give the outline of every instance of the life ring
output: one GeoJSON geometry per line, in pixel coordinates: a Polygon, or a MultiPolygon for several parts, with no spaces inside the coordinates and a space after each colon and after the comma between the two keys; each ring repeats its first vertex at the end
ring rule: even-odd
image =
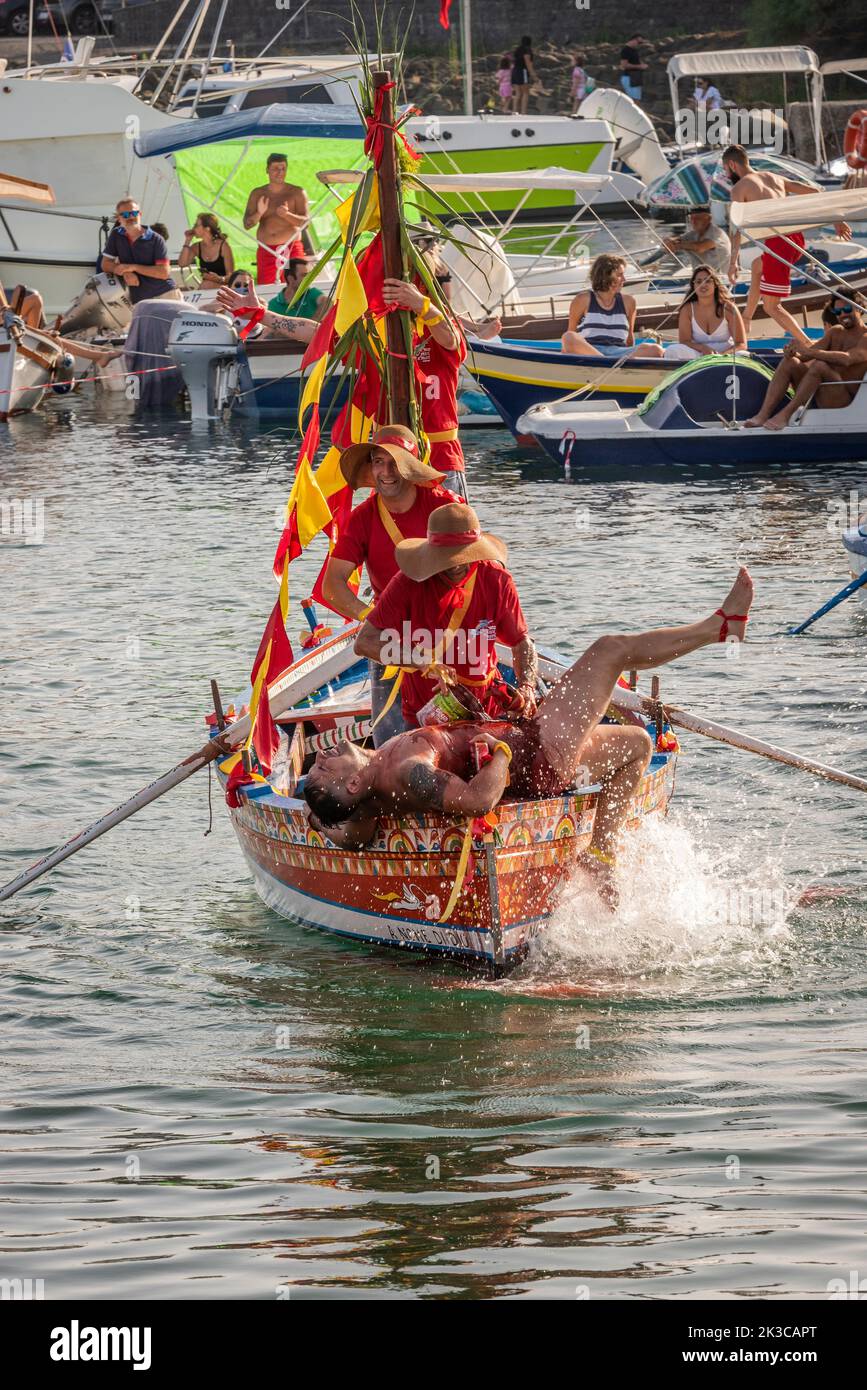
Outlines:
{"type": "Polygon", "coordinates": [[[844,136],[844,153],[848,167],[853,170],[859,170],[867,168],[867,108],[861,108],[852,114],[847,124],[844,136]]]}

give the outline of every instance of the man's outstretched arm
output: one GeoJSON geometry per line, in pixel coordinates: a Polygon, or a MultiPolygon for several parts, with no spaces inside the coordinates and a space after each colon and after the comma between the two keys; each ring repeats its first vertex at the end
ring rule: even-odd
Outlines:
{"type": "Polygon", "coordinates": [[[493,750],[491,760],[469,781],[438,768],[425,759],[416,759],[404,769],[402,780],[405,799],[410,809],[424,811],[429,810],[464,816],[481,816],[490,811],[500,802],[509,780],[509,761],[501,749],[493,749],[496,739],[481,733],[493,750]]]}

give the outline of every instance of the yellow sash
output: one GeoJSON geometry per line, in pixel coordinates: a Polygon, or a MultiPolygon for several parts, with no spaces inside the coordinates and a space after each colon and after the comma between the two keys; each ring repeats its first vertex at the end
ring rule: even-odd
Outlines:
{"type": "Polygon", "coordinates": [[[379,518],[383,527],[395,546],[405,539],[403,534],[397,525],[392,515],[386,506],[381,496],[377,496],[378,512],[379,518]]]}
{"type": "Polygon", "coordinates": [[[391,708],[401,687],[404,675],[408,673],[418,673],[428,677],[442,676],[449,680],[448,669],[442,666],[441,659],[447,635],[452,632],[456,631],[468,610],[473,594],[478,570],[474,570],[466,584],[463,602],[453,613],[440,641],[432,653],[431,661],[427,667],[422,669],[416,666],[388,666],[384,673],[385,678],[395,678],[387,702],[371,727],[374,728],[391,708]]]}

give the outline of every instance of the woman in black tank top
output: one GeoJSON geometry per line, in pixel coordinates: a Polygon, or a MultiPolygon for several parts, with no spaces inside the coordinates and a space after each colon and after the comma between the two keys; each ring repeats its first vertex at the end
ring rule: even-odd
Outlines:
{"type": "Polygon", "coordinates": [[[532,52],[532,40],[530,36],[523,36],[520,44],[515,52],[511,79],[513,111],[520,114],[527,114],[530,83],[537,81],[532,52]]]}
{"type": "Polygon", "coordinates": [[[179,257],[179,267],[186,268],[198,260],[203,287],[214,287],[225,284],[234,270],[234,260],[231,248],[225,238],[214,215],[203,212],[197,219],[193,227],[185,232],[184,244],[179,257]]]}

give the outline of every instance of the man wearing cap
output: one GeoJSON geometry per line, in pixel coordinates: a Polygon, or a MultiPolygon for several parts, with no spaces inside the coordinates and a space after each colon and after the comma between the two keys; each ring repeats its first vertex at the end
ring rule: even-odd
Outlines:
{"type": "MultiPolygon", "coordinates": [[[[429,514],[451,500],[451,494],[440,486],[438,471],[420,461],[418,441],[408,428],[398,425],[386,425],[377,430],[370,442],[350,446],[341,455],[340,468],[350,488],[373,488],[375,492],[355,507],[330,556],[322,584],[322,596],[333,609],[349,619],[360,619],[368,609],[350,586],[349,579],[364,564],[376,601],[398,571],[394,546],[406,539],[426,536],[429,514]]],[[[387,703],[393,682],[384,680],[384,667],[373,658],[369,662],[373,719],[377,721],[387,703]]],[[[377,747],[406,728],[398,699],[374,727],[374,743],[377,747]]]]}
{"type": "Polygon", "coordinates": [[[722,275],[726,275],[731,257],[731,244],[728,234],[714,223],[708,206],[699,206],[689,210],[689,228],[681,235],[662,239],[664,244],[670,251],[686,256],[692,270],[704,264],[722,275]]]}
{"type": "Polygon", "coordinates": [[[418,715],[437,693],[443,680],[448,681],[459,704],[492,715],[507,709],[526,718],[535,714],[537,659],[512,576],[505,570],[506,544],[481,530],[474,510],[465,504],[451,501],[429,513],[426,537],[405,539],[397,545],[394,556],[400,569],[377,600],[356,641],[356,651],[374,661],[402,666],[400,691],[404,722],[409,729],[419,725],[418,715]],[[517,692],[511,693],[497,671],[496,641],[511,647],[517,692]]]}

